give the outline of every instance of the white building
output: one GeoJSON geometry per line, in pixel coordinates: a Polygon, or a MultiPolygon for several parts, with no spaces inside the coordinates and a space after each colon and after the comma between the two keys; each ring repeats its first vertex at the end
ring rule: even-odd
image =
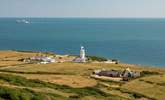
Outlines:
{"type": "Polygon", "coordinates": [[[83,60],[85,57],[85,50],[83,46],[81,46],[80,52],[80,56],[83,60]]]}
{"type": "Polygon", "coordinates": [[[32,61],[38,61],[39,64],[46,64],[55,62],[55,59],[51,57],[43,56],[36,56],[29,59],[32,61]]]}
{"type": "Polygon", "coordinates": [[[82,46],[81,45],[80,53],[80,57],[82,60],[82,62],[86,62],[85,51],[84,47],[82,46]]]}
{"type": "Polygon", "coordinates": [[[83,46],[81,46],[80,51],[80,57],[77,58],[72,61],[76,62],[86,62],[85,50],[83,46]]]}

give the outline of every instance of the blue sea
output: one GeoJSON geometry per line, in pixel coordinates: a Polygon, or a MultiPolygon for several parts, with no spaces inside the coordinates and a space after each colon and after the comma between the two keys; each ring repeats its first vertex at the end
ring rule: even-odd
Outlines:
{"type": "Polygon", "coordinates": [[[85,47],[87,55],[93,55],[105,57],[119,60],[124,63],[139,64],[148,66],[152,66],[165,67],[165,19],[124,19],[92,18],[0,18],[0,50],[26,50],[43,51],[52,52],[60,54],[79,54],[79,50],[81,45],[85,47]],[[25,19],[30,22],[29,24],[23,23],[18,23],[17,20],[21,20],[25,19]]]}

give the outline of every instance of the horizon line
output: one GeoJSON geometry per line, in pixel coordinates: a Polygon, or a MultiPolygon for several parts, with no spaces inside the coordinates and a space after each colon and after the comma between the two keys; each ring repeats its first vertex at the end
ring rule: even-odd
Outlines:
{"type": "Polygon", "coordinates": [[[29,17],[24,16],[20,17],[16,16],[8,17],[10,16],[3,16],[5,17],[0,16],[0,18],[72,18],[70,19],[74,18],[78,18],[91,19],[165,19],[165,17],[42,17],[28,16],[29,17]]]}

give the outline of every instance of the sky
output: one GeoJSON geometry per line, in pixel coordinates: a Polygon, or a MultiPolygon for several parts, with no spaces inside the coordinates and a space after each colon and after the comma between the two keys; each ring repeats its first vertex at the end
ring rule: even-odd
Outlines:
{"type": "Polygon", "coordinates": [[[86,17],[91,18],[89,17],[96,18],[94,17],[105,18],[154,18],[165,18],[165,0],[0,0],[0,17],[86,17]]]}

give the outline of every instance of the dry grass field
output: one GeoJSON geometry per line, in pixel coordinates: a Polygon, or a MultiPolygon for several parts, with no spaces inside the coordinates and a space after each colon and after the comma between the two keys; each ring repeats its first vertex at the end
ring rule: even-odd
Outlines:
{"type": "Polygon", "coordinates": [[[4,59],[11,58],[9,59],[14,58],[28,57],[31,57],[36,55],[38,53],[28,52],[24,52],[10,51],[0,51],[0,59],[4,59]]]}
{"type": "MultiPolygon", "coordinates": [[[[18,88],[20,89],[25,88],[35,92],[49,93],[53,94],[46,100],[51,100],[55,94],[61,95],[58,98],[66,98],[71,100],[75,99],[86,100],[94,100],[92,99],[101,100],[128,100],[126,99],[133,100],[164,100],[165,96],[165,69],[156,68],[148,67],[143,67],[139,65],[123,64],[116,64],[94,63],[73,63],[69,62],[61,63],[39,64],[28,64],[17,60],[21,58],[31,57],[36,55],[38,53],[28,52],[5,51],[0,51],[0,77],[3,76],[0,80],[0,86],[11,88],[13,89],[18,88]],[[105,68],[103,69],[112,69],[123,70],[128,67],[134,71],[142,72],[145,71],[145,75],[139,78],[131,80],[127,82],[117,82],[101,80],[97,80],[90,77],[93,71],[93,70],[105,68]],[[3,75],[4,74],[12,75],[8,77],[20,76],[25,78],[27,82],[31,82],[31,80],[37,80],[42,82],[36,82],[31,85],[21,85],[24,83],[18,84],[18,80],[8,81],[10,80],[3,75]],[[57,85],[61,89],[51,87],[52,84],[57,85]],[[102,94],[106,93],[112,96],[106,96],[102,94]],[[45,84],[44,87],[40,84],[45,84]],[[88,90],[89,87],[93,88],[88,90]],[[38,84],[37,86],[32,86],[38,84]]],[[[59,100],[61,99],[56,99],[59,100]]]]}
{"type": "Polygon", "coordinates": [[[24,64],[24,62],[16,61],[0,61],[0,67],[9,66],[17,65],[24,64]]]}
{"type": "Polygon", "coordinates": [[[90,78],[77,75],[76,76],[74,75],[43,75],[27,74],[16,74],[24,77],[26,77],[28,79],[36,79],[41,80],[47,82],[59,84],[63,85],[67,85],[73,87],[80,88],[87,87],[91,87],[96,86],[97,82],[93,79],[90,79],[90,78]]]}

